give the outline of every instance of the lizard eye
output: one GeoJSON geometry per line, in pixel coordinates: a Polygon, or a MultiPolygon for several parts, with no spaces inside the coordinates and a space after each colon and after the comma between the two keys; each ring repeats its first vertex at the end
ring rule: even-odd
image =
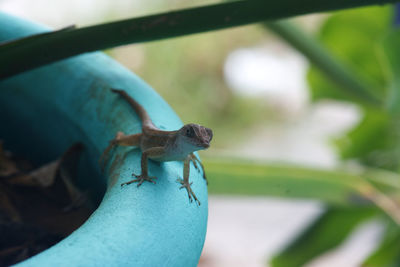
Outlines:
{"type": "Polygon", "coordinates": [[[194,137],[194,131],[192,127],[190,127],[186,129],[186,133],[185,133],[187,137],[191,137],[190,138],[194,137]]]}

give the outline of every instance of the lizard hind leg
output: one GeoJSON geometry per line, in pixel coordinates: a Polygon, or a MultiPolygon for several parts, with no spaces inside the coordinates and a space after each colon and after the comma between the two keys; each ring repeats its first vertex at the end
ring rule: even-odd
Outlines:
{"type": "Polygon", "coordinates": [[[99,164],[101,168],[101,172],[104,172],[104,169],[107,162],[108,162],[109,156],[110,151],[116,147],[117,143],[115,139],[114,139],[110,141],[109,144],[103,152],[99,160],[99,164]]]}
{"type": "Polygon", "coordinates": [[[110,151],[119,145],[124,146],[138,146],[140,142],[140,138],[142,134],[138,134],[126,135],[122,132],[118,132],[115,138],[109,142],[109,144],[104,151],[101,156],[99,160],[99,164],[103,173],[104,169],[104,168],[109,158],[110,151]]]}

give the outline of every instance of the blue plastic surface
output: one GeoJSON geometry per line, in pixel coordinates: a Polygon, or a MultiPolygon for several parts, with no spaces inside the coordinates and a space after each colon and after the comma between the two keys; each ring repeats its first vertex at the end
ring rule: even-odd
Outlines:
{"type": "MultiPolygon", "coordinates": [[[[157,184],[144,183],[139,189],[134,184],[121,188],[120,184],[131,179],[132,172],[140,173],[140,150],[131,148],[118,148],[106,176],[99,175],[97,162],[101,153],[118,130],[129,134],[141,132],[141,124],[135,113],[122,98],[110,92],[110,87],[124,89],[146,108],[155,124],[163,129],[174,130],[181,127],[182,123],[164,100],[152,89],[138,77],[104,54],[98,52],[79,56],[33,70],[7,79],[0,82],[0,136],[14,151],[43,163],[59,156],[73,143],[79,141],[85,145],[81,176],[83,185],[98,197],[102,197],[101,192],[107,190],[99,207],[83,225],[68,237],[49,249],[19,264],[21,266],[197,266],[205,238],[207,222],[207,186],[201,175],[192,166],[190,178],[193,183],[192,187],[201,202],[201,206],[189,202],[186,190],[180,190],[176,179],[182,176],[183,163],[171,162],[159,164],[153,162],[149,164],[150,175],[158,177],[157,184]]],[[[0,13],[0,42],[49,30],[42,26],[0,13]]]]}

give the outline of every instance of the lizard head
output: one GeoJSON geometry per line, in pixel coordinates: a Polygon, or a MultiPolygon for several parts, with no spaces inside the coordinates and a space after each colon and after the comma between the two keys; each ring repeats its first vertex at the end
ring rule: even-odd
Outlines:
{"type": "Polygon", "coordinates": [[[199,150],[207,149],[210,145],[210,141],[212,140],[213,134],[211,129],[201,126],[197,124],[185,124],[179,131],[179,141],[186,151],[187,149],[189,153],[199,150]]]}

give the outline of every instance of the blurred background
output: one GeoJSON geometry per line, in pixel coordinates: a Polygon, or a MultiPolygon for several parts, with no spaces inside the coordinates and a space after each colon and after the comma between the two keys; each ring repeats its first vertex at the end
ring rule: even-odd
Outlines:
{"type": "MultiPolygon", "coordinates": [[[[308,192],[319,188],[304,188],[304,194],[289,194],[293,184],[278,192],[242,192],[233,187],[247,183],[246,174],[264,166],[283,168],[283,176],[301,166],[300,173],[309,169],[334,173],[338,169],[357,171],[367,166],[397,172],[398,156],[394,143],[384,138],[396,140],[396,133],[386,114],[344,94],[315,67],[311,66],[308,59],[270,30],[267,25],[256,24],[249,26],[111,49],[105,52],[138,75],[155,89],[173,108],[185,123],[195,122],[213,129],[214,137],[211,148],[200,153],[209,172],[210,187],[208,233],[199,266],[269,266],[271,259],[286,248],[333,206],[322,198],[307,197],[308,192]],[[243,179],[231,183],[229,178],[217,178],[219,162],[243,164],[243,179]]],[[[328,50],[382,96],[392,80],[387,61],[380,47],[382,38],[392,26],[394,8],[387,6],[349,10],[328,14],[316,14],[299,17],[292,20],[308,36],[313,36],[326,46],[328,50]]],[[[168,0],[112,0],[75,0],[63,1],[35,0],[0,0],[0,10],[57,28],[75,24],[79,27],[201,5],[216,3],[216,1],[168,0]]],[[[386,220],[375,216],[353,224],[337,244],[304,257],[312,258],[305,266],[360,266],[369,255],[378,249],[384,237],[386,220]]],[[[326,231],[333,233],[343,222],[338,219],[335,225],[326,231]]],[[[297,266],[292,264],[279,264],[277,259],[274,266],[297,266]]],[[[356,197],[361,204],[366,200],[356,197]]]]}

